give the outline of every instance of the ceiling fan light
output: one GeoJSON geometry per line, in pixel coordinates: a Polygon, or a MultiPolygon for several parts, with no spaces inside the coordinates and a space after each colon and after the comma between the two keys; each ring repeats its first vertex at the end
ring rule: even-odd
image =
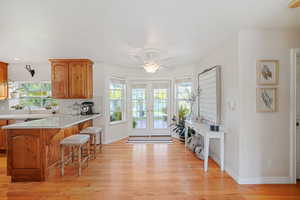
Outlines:
{"type": "Polygon", "coordinates": [[[154,73],[161,67],[156,63],[145,63],[143,67],[144,67],[145,71],[149,73],[154,73]]]}

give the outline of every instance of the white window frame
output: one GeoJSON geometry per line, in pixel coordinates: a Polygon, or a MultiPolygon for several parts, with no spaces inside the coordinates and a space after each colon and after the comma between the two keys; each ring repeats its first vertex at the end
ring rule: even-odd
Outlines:
{"type": "MultiPolygon", "coordinates": [[[[51,84],[51,81],[9,81],[9,85],[14,82],[18,83],[19,84],[25,83],[40,84],[46,83],[51,84]]],[[[39,98],[44,99],[49,97],[47,96],[29,96],[25,98],[39,98]]],[[[40,105],[40,107],[36,109],[32,109],[32,110],[37,111],[44,111],[48,109],[45,108],[41,106],[43,105],[40,105]]],[[[7,91],[9,92],[9,96],[8,101],[12,101],[14,99],[11,96],[10,91],[7,91]]],[[[10,105],[10,102],[8,102],[9,107],[9,111],[10,110],[14,111],[16,109],[12,109],[10,105]]],[[[28,110],[28,108],[29,107],[25,107],[25,110],[28,110]]],[[[19,97],[15,99],[20,99],[20,97],[19,97]]],[[[52,98],[51,96],[50,94],[50,98],[52,98]]],[[[30,111],[31,109],[31,108],[29,109],[30,111]]],[[[8,89],[10,90],[10,88],[8,89]]]]}
{"type": "Polygon", "coordinates": [[[126,117],[127,117],[126,113],[127,109],[126,98],[126,89],[127,87],[126,80],[124,79],[113,77],[111,77],[108,81],[108,120],[110,125],[118,124],[123,123],[127,121],[126,117]],[[116,121],[110,121],[110,112],[111,114],[110,107],[110,102],[111,102],[109,94],[110,94],[110,87],[112,83],[116,83],[124,85],[123,86],[122,93],[121,104],[122,120],[116,121]]]}
{"type": "Polygon", "coordinates": [[[179,101],[189,101],[186,99],[179,99],[178,96],[178,86],[180,83],[189,82],[191,83],[191,91],[193,91],[193,83],[192,78],[184,78],[180,79],[176,79],[175,81],[174,88],[175,91],[174,92],[174,104],[175,102],[174,107],[175,107],[174,109],[176,117],[179,117],[179,101]]]}

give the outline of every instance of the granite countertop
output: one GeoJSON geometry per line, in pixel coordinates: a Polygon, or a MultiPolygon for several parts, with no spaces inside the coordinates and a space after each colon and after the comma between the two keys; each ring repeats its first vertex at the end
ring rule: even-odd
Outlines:
{"type": "Polygon", "coordinates": [[[49,129],[66,128],[80,123],[86,121],[97,118],[103,116],[100,114],[95,114],[93,115],[84,115],[86,116],[80,115],[54,115],[54,116],[43,119],[42,119],[31,121],[20,123],[13,124],[1,127],[4,129],[49,129]]]}
{"type": "Polygon", "coordinates": [[[0,120],[12,120],[10,119],[14,120],[29,119],[41,119],[53,116],[53,114],[0,114],[0,120]]]}

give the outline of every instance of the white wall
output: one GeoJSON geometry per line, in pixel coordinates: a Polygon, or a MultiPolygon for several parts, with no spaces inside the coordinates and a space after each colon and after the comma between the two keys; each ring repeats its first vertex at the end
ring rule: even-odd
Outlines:
{"type": "Polygon", "coordinates": [[[239,34],[239,72],[240,98],[240,107],[241,113],[240,117],[239,160],[239,173],[240,183],[285,182],[289,182],[289,151],[290,147],[289,138],[289,129],[290,75],[290,48],[300,47],[300,32],[290,31],[265,31],[251,30],[249,31],[241,31],[239,34]],[[256,113],[256,60],[260,59],[277,59],[280,63],[280,70],[278,92],[278,112],[270,113],[256,113]]]}
{"type": "MultiPolygon", "coordinates": [[[[217,65],[222,65],[222,121],[226,131],[225,142],[225,170],[240,183],[287,183],[290,181],[289,172],[290,168],[289,155],[290,146],[289,139],[289,133],[290,71],[290,49],[300,47],[300,31],[253,30],[240,31],[238,35],[234,35],[205,56],[200,63],[196,70],[198,72],[205,68],[217,65]],[[256,61],[260,59],[275,59],[280,61],[280,71],[278,91],[278,112],[270,113],[256,113],[256,61]],[[236,102],[236,109],[232,110],[228,105],[229,102],[236,102]]],[[[219,159],[218,145],[214,141],[211,147],[212,157],[217,160],[219,159]]]]}
{"type": "MultiPolygon", "coordinates": [[[[224,126],[226,134],[225,141],[225,169],[231,176],[236,177],[238,176],[238,157],[239,147],[238,143],[239,139],[239,90],[238,83],[239,79],[238,70],[238,35],[234,35],[221,44],[208,54],[199,64],[195,69],[197,73],[202,71],[207,68],[218,65],[221,65],[221,72],[222,96],[221,117],[222,125],[224,126]],[[236,108],[228,106],[229,101],[236,108]]],[[[217,162],[219,159],[219,141],[213,141],[210,149],[211,155],[217,162]]]]}

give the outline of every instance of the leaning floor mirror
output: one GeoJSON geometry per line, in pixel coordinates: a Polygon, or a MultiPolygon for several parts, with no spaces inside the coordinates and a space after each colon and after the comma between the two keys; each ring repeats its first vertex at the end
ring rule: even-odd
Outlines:
{"type": "Polygon", "coordinates": [[[199,120],[203,123],[209,124],[220,125],[221,119],[221,66],[214,66],[216,67],[209,68],[198,74],[198,116],[199,120]]]}

